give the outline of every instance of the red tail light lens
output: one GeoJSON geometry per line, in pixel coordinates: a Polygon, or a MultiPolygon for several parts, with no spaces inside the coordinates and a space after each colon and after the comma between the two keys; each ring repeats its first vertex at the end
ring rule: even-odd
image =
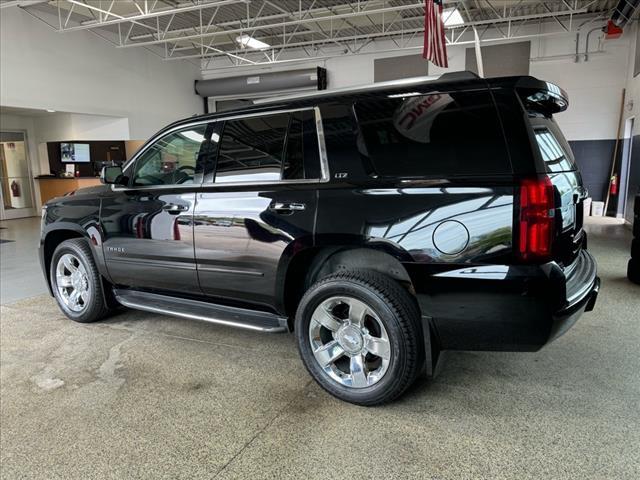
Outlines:
{"type": "Polygon", "coordinates": [[[548,259],[551,254],[553,235],[555,202],[554,197],[554,188],[548,176],[537,179],[526,179],[521,182],[520,191],[519,251],[522,260],[541,260],[548,259]]]}

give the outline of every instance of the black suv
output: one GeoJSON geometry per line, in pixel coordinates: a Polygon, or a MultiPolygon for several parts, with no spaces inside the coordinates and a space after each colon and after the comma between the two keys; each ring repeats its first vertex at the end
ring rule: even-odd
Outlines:
{"type": "Polygon", "coordinates": [[[53,295],[69,319],[92,323],[119,306],[267,332],[294,331],[305,367],[323,389],[344,400],[366,406],[388,401],[400,395],[421,372],[433,376],[442,350],[534,351],[565,332],[583,312],[593,309],[599,287],[595,261],[586,250],[587,238],[582,228],[585,191],[569,147],[551,115],[568,107],[567,95],[555,85],[528,77],[481,79],[467,72],[359,88],[275,98],[241,110],[182,119],[159,132],[123,167],[106,167],[102,174],[104,186],[83,189],[49,202],[43,212],[40,259],[53,295]]]}

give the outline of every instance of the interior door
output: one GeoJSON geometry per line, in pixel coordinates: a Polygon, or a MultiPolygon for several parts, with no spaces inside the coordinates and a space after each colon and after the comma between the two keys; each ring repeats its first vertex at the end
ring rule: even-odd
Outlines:
{"type": "Polygon", "coordinates": [[[0,194],[2,202],[0,214],[2,219],[10,219],[27,217],[36,215],[32,191],[32,179],[30,173],[27,140],[24,132],[10,131],[1,131],[0,136],[0,194]]]}
{"type": "Polygon", "coordinates": [[[194,220],[195,252],[200,283],[203,293],[213,297],[257,304],[272,307],[276,305],[276,278],[281,257],[294,244],[312,244],[317,185],[320,175],[318,143],[313,110],[298,111],[246,117],[225,122],[214,175],[207,179],[198,195],[194,220]]]}
{"type": "Polygon", "coordinates": [[[103,246],[106,261],[112,281],[117,284],[136,288],[193,293],[200,293],[193,249],[193,216],[197,193],[201,187],[202,177],[206,162],[211,160],[211,129],[206,123],[180,129],[162,137],[140,154],[131,169],[128,188],[114,188],[112,194],[103,199],[101,217],[105,235],[103,246]]]}

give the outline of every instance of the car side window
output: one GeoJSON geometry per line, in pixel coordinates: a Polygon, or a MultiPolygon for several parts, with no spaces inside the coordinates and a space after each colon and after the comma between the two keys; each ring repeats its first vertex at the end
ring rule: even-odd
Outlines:
{"type": "Polygon", "coordinates": [[[360,101],[355,106],[361,134],[359,141],[360,152],[371,162],[376,173],[382,176],[399,177],[505,174],[512,173],[502,130],[492,98],[488,91],[453,91],[419,95],[409,94],[405,97],[398,96],[360,101]]]}
{"type": "Polygon", "coordinates": [[[315,122],[315,112],[311,109],[291,113],[287,141],[282,178],[286,180],[305,179],[316,179],[320,178],[320,163],[317,132],[315,122]]]}
{"type": "Polygon", "coordinates": [[[273,114],[274,115],[255,116],[225,121],[216,168],[215,183],[246,182],[263,181],[267,182],[280,180],[286,135],[289,123],[289,113],[273,114]]]}
{"type": "Polygon", "coordinates": [[[160,138],[137,159],[132,181],[132,186],[151,186],[193,184],[198,182],[197,175],[201,174],[206,163],[210,161],[213,151],[211,147],[211,125],[203,124],[182,129],[160,138]]]}
{"type": "Polygon", "coordinates": [[[315,123],[315,114],[313,110],[272,114],[227,120],[224,125],[217,162],[214,183],[259,182],[272,182],[282,180],[320,179],[320,163],[317,133],[315,123]]]}

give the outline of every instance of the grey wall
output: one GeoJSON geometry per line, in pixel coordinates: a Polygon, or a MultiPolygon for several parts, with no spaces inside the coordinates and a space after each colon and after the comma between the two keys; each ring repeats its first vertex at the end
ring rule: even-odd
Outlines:
{"type": "Polygon", "coordinates": [[[374,82],[380,82],[420,76],[424,76],[428,75],[428,62],[419,55],[409,55],[397,57],[380,58],[374,60],[374,82]]]}
{"type": "MultiPolygon", "coordinates": [[[[569,142],[581,172],[584,183],[594,201],[605,201],[610,176],[611,160],[615,146],[615,139],[609,140],[596,140],[574,141],[569,142]]],[[[630,223],[633,219],[633,200],[636,194],[640,194],[640,136],[633,136],[632,155],[630,169],[625,217],[630,223]]],[[[608,211],[608,215],[615,215],[617,210],[619,195],[611,196],[608,211]]],[[[616,172],[620,179],[622,144],[620,144],[616,164],[616,172]]]]}
{"type": "MultiPolygon", "coordinates": [[[[486,78],[503,76],[520,75],[529,75],[530,59],[530,51],[531,45],[529,41],[495,45],[481,47],[481,51],[483,63],[484,75],[486,78]]],[[[475,48],[467,48],[465,58],[465,69],[478,74],[475,48]]]]}
{"type": "Polygon", "coordinates": [[[615,145],[615,140],[596,140],[568,141],[571,147],[582,175],[583,181],[589,191],[589,195],[596,201],[604,201],[606,196],[606,190],[608,186],[611,164],[611,160],[615,145]]]}

